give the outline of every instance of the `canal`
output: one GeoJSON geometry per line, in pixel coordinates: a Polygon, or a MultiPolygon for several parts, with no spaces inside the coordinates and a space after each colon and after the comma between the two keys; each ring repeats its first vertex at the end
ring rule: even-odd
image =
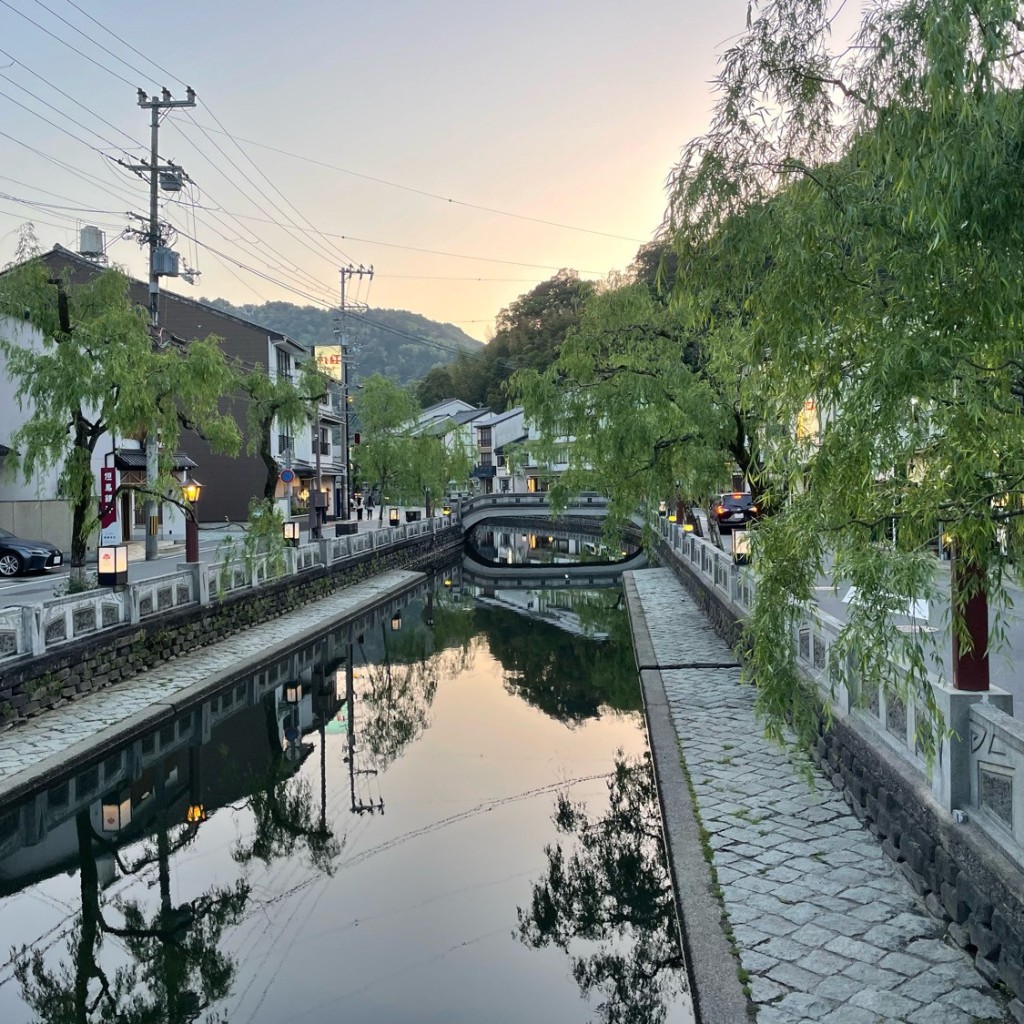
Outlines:
{"type": "Polygon", "coordinates": [[[639,687],[619,589],[512,590],[463,586],[458,565],[442,568],[415,590],[228,685],[203,706],[85,767],[17,806],[0,808],[0,1022],[151,1022],[392,1022],[684,1022],[692,1020],[647,752],[639,687]]]}

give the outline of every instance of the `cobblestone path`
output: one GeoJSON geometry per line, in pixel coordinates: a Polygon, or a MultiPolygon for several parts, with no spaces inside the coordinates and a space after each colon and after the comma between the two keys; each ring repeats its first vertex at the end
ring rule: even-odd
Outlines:
{"type": "Polygon", "coordinates": [[[747,972],[759,1024],[890,1024],[973,1024],[1009,1021],[1005,999],[978,973],[968,955],[943,939],[943,926],[932,918],[909,884],[814,766],[812,785],[806,781],[807,760],[766,740],[753,711],[753,689],[742,685],[734,657],[668,569],[650,569],[633,574],[702,821],[743,969],[747,972]]]}
{"type": "Polygon", "coordinates": [[[218,673],[232,670],[246,661],[265,653],[269,659],[275,651],[304,633],[358,609],[369,606],[420,578],[418,573],[395,569],[345,588],[329,596],[206,647],[161,664],[120,683],[44,713],[26,723],[0,734],[0,789],[12,778],[95,737],[98,733],[116,726],[218,673]]]}

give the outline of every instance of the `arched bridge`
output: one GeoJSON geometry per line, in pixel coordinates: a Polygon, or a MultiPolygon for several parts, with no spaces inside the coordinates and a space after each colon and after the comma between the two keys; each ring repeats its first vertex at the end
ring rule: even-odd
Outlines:
{"type": "MultiPolygon", "coordinates": [[[[484,520],[507,519],[552,519],[548,498],[542,493],[498,493],[478,496],[463,500],[460,505],[461,523],[466,531],[484,520]]],[[[601,520],[606,515],[608,502],[605,497],[595,494],[584,494],[573,500],[564,510],[563,517],[591,517],[601,520]]]]}

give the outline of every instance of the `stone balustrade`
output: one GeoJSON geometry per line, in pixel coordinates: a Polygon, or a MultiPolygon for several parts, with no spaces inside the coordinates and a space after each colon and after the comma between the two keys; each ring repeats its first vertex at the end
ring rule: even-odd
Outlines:
{"type": "Polygon", "coordinates": [[[240,557],[215,562],[179,563],[176,571],[129,583],[123,590],[100,588],[77,594],[50,598],[30,605],[0,608],[0,666],[16,663],[25,658],[40,657],[88,636],[126,625],[137,625],[182,608],[207,606],[248,591],[256,591],[272,579],[298,576],[317,566],[336,567],[370,553],[385,552],[449,527],[451,520],[436,517],[392,527],[312,541],[285,550],[282,571],[273,573],[266,557],[248,561],[240,557]]]}
{"type": "MultiPolygon", "coordinates": [[[[812,605],[802,612],[793,634],[797,663],[805,677],[815,684],[823,700],[856,723],[861,735],[891,760],[894,756],[906,772],[924,784],[948,816],[961,811],[1017,862],[1024,867],[1024,724],[1013,718],[1012,696],[997,688],[981,694],[953,690],[948,681],[929,672],[929,682],[950,734],[945,737],[936,756],[929,761],[920,752],[916,739],[916,720],[923,710],[893,687],[863,677],[855,658],[845,656],[842,664],[835,644],[844,624],[812,605]]],[[[666,550],[691,571],[738,624],[751,612],[757,581],[750,567],[735,564],[730,553],[662,518],[654,522],[666,550]]]]}

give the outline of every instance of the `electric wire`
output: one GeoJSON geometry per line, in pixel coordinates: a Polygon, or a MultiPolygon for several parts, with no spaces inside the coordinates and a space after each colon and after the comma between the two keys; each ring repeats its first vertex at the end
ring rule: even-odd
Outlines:
{"type": "Polygon", "coordinates": [[[135,148],[146,149],[129,134],[119,127],[106,119],[76,98],[45,78],[22,61],[16,58],[7,51],[0,48],[0,52],[14,63],[18,67],[25,71],[58,93],[62,96],[90,114],[105,125],[124,136],[135,148]]]}
{"type": "MultiPolygon", "coordinates": [[[[147,73],[135,67],[117,54],[98,42],[77,26],[53,10],[40,0],[33,0],[36,4],[90,42],[95,46],[144,79],[154,80],[147,73]]],[[[113,70],[107,69],[113,75],[113,70]]]]}
{"type": "Polygon", "coordinates": [[[132,88],[137,88],[137,83],[132,82],[83,52],[70,43],[43,26],[15,7],[6,0],[0,0],[0,4],[12,11],[78,55],[132,88]]]}
{"type": "MultiPolygon", "coordinates": [[[[232,136],[221,126],[220,131],[227,135],[238,145],[242,143],[253,146],[388,187],[433,199],[455,206],[459,206],[508,218],[521,220],[555,228],[605,237],[610,239],[633,242],[643,244],[648,240],[551,221],[544,219],[516,213],[456,199],[345,168],[331,163],[245,138],[232,136]]],[[[207,130],[215,132],[219,130],[207,126],[207,130]]]]}
{"type": "MultiPolygon", "coordinates": [[[[456,199],[355,171],[307,156],[234,135],[228,131],[204,102],[204,107],[217,123],[218,128],[206,127],[207,131],[220,132],[232,140],[242,153],[246,153],[240,143],[250,145],[362,179],[450,204],[506,217],[577,232],[586,233],[617,240],[628,241],[642,244],[648,240],[546,220],[456,199]]],[[[187,85],[183,80],[142,52],[84,10],[73,0],[64,1],[129,49],[181,85],[187,85]]],[[[202,130],[202,126],[189,115],[193,123],[202,130]]],[[[249,155],[244,155],[256,166],[249,155]]]]}
{"type": "MultiPolygon", "coordinates": [[[[288,215],[224,150],[208,133],[203,132],[207,139],[221,155],[267,203],[289,222],[288,224],[277,223],[278,227],[287,235],[317,257],[334,264],[338,257],[323,246],[317,247],[302,236],[311,232],[307,229],[300,228],[288,215]]],[[[229,181],[237,191],[257,209],[265,214],[266,210],[250,196],[246,195],[237,183],[201,150],[196,147],[197,151],[229,181]]],[[[180,134],[195,147],[195,142],[185,133],[180,134]]],[[[320,234],[314,227],[312,234],[320,234]]],[[[350,258],[342,254],[343,261],[350,258]]]]}

